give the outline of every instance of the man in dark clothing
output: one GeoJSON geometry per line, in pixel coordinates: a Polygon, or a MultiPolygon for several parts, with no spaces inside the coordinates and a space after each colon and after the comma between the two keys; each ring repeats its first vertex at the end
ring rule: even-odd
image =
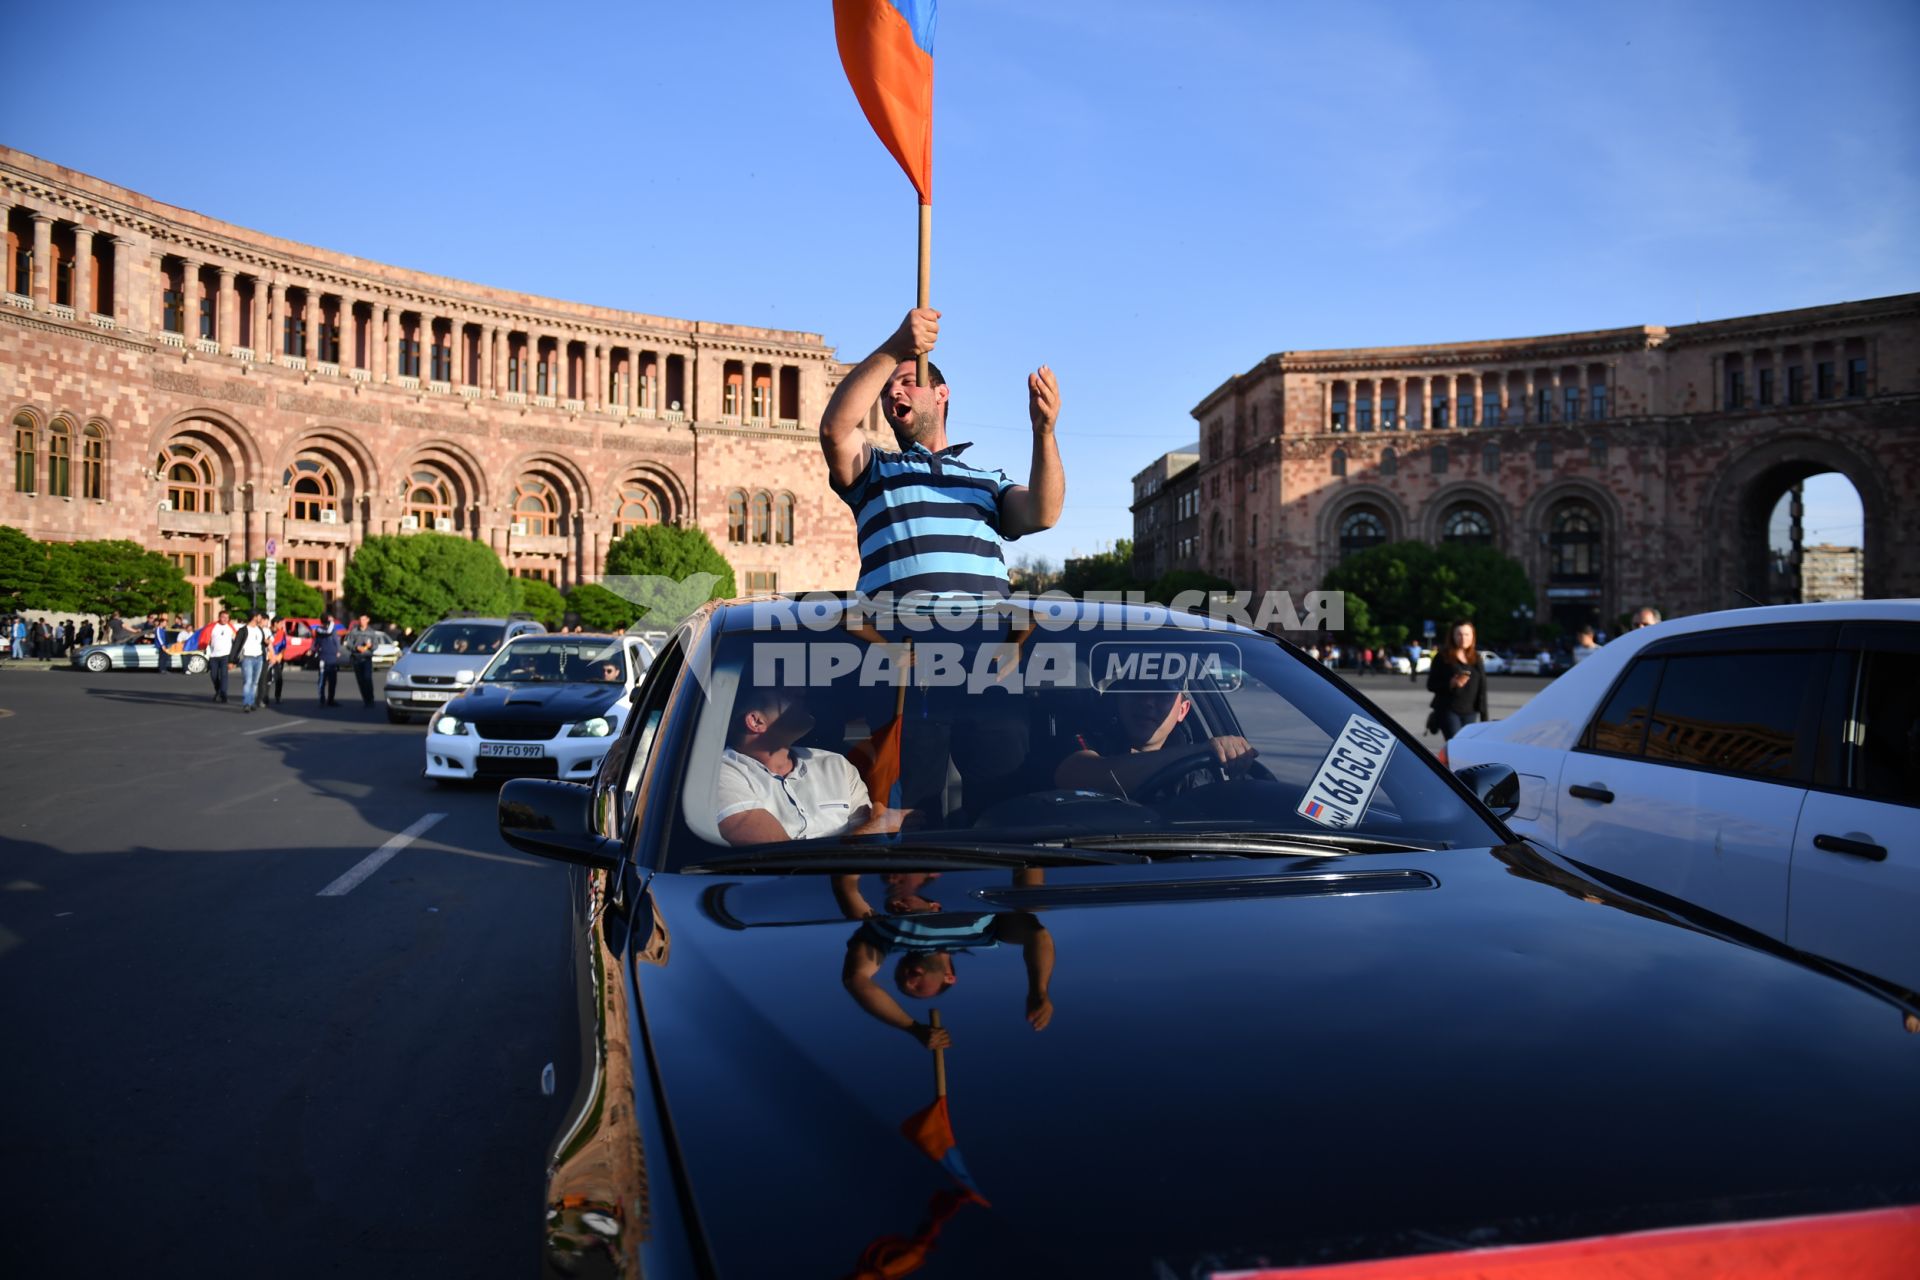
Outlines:
{"type": "Polygon", "coordinates": [[[337,705],[336,695],[339,663],[341,659],[341,634],[338,621],[330,617],[322,619],[315,631],[313,651],[318,669],[318,693],[321,706],[337,705]]]}
{"type": "Polygon", "coordinates": [[[382,638],[371,629],[369,615],[362,614],[357,619],[354,629],[348,633],[344,641],[344,646],[351,661],[364,706],[370,708],[374,704],[373,653],[382,638]]]}

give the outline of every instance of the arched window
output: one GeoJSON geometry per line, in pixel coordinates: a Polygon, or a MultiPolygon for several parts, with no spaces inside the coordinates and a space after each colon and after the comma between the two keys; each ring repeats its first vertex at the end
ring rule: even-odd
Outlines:
{"type": "Polygon", "coordinates": [[[1347,455],[1345,449],[1337,446],[1332,453],[1331,462],[1331,475],[1335,477],[1344,477],[1347,473],[1347,455]]]}
{"type": "Polygon", "coordinates": [[[1501,451],[1497,442],[1488,442],[1483,446],[1482,455],[1482,470],[1484,474],[1491,476],[1498,474],[1501,464],[1501,451]]]}
{"type": "Polygon", "coordinates": [[[282,484],[289,488],[288,519],[309,521],[338,520],[342,493],[339,479],[333,467],[322,458],[309,455],[298,458],[283,474],[282,484]]]}
{"type": "Polygon", "coordinates": [[[56,419],[50,426],[47,465],[47,494],[58,497],[71,497],[72,425],[64,419],[56,419]]]}
{"type": "Polygon", "coordinates": [[[1383,476],[1392,476],[1397,474],[1397,452],[1393,447],[1388,447],[1383,451],[1380,464],[1380,471],[1383,476]]]}
{"type": "Polygon", "coordinates": [[[743,491],[735,490],[728,495],[728,542],[737,544],[745,543],[747,539],[747,496],[743,491]]]}
{"type": "Polygon", "coordinates": [[[514,491],[513,521],[524,525],[525,536],[555,536],[561,532],[561,510],[558,496],[551,484],[541,477],[528,475],[521,478],[514,491]]]}
{"type": "Polygon", "coordinates": [[[35,492],[36,474],[36,428],[32,416],[22,411],[14,420],[15,486],[17,492],[35,492]]]}
{"type": "Polygon", "coordinates": [[[174,512],[211,513],[218,511],[218,472],[210,455],[198,445],[189,441],[180,440],[170,443],[157,459],[155,469],[165,480],[167,500],[174,512]]]}
{"type": "Polygon", "coordinates": [[[97,424],[90,423],[83,430],[81,486],[83,498],[100,499],[104,497],[104,463],[106,443],[104,429],[97,424]]]}
{"type": "Polygon", "coordinates": [[[405,514],[416,519],[421,530],[451,531],[454,527],[455,498],[452,483],[446,475],[435,468],[423,467],[412,472],[409,478],[405,514]]]}
{"type": "Polygon", "coordinates": [[[1443,520],[1442,537],[1444,542],[1472,545],[1490,546],[1493,541],[1493,528],[1491,519],[1484,510],[1474,504],[1462,503],[1450,509],[1443,520]]]}
{"type": "Polygon", "coordinates": [[[1339,546],[1342,559],[1386,542],[1387,538],[1385,521],[1376,509],[1360,506],[1343,517],[1339,526],[1339,546]]]}
{"type": "Polygon", "coordinates": [[[1557,581],[1597,581],[1600,552],[1600,522],[1597,512],[1585,502],[1576,501],[1563,504],[1556,509],[1550,519],[1549,545],[1550,549],[1550,577],[1557,581]]]}
{"type": "Polygon", "coordinates": [[[766,544],[772,542],[772,504],[771,497],[765,490],[754,493],[752,500],[752,539],[754,543],[766,544]]]}
{"type": "Polygon", "coordinates": [[[626,481],[621,488],[619,505],[615,513],[614,534],[617,539],[631,529],[660,523],[662,506],[656,491],[638,479],[626,481]]]}
{"type": "Polygon", "coordinates": [[[774,539],[777,544],[792,546],[795,541],[795,500],[791,494],[783,492],[776,497],[774,511],[774,539]]]}

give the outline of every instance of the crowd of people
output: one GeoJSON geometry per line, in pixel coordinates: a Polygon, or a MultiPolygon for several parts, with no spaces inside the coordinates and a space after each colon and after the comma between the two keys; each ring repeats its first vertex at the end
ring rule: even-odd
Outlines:
{"type": "Polygon", "coordinates": [[[374,653],[387,638],[364,613],[349,625],[329,616],[310,628],[305,621],[256,611],[239,623],[224,609],[205,628],[194,628],[184,615],[171,622],[164,613],[149,614],[140,641],[155,646],[162,672],[187,673],[190,652],[203,655],[215,703],[229,703],[232,671],[239,669],[241,703],[245,713],[284,702],[287,669],[302,657],[293,641],[311,639],[311,656],[317,675],[316,695],[321,707],[338,706],[337,686],[341,665],[351,666],[364,708],[374,706],[374,653]]]}
{"type": "Polygon", "coordinates": [[[61,660],[76,650],[93,644],[98,633],[93,619],[51,621],[16,615],[8,619],[0,635],[4,656],[15,659],[61,660]]]}

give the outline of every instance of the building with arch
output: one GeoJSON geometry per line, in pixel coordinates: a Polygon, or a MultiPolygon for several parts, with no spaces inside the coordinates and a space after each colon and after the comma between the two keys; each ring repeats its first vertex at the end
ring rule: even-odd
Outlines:
{"type": "Polygon", "coordinates": [[[1680,326],[1645,326],[1510,340],[1278,353],[1220,385],[1197,404],[1199,510],[1206,529],[1196,566],[1252,590],[1310,591],[1343,556],[1391,540],[1462,541],[1496,547],[1522,562],[1540,592],[1534,614],[1569,629],[1653,604],[1671,616],[1778,597],[1780,572],[1768,545],[1768,519],[1782,496],[1812,474],[1844,474],[1861,497],[1865,525],[1859,577],[1868,597],[1920,595],[1920,293],[1680,326]]]}
{"type": "Polygon", "coordinates": [[[199,589],[234,562],[263,555],[269,539],[295,574],[333,596],[352,551],[365,537],[433,530],[489,543],[513,572],[567,587],[603,573],[607,546],[628,528],[656,521],[702,528],[734,566],[741,589],[794,591],[849,587],[859,576],[852,515],[829,488],[813,424],[845,370],[819,334],[655,316],[522,294],[367,261],[207,218],[7,148],[0,148],[0,198],[7,236],[0,304],[0,377],[10,424],[10,482],[0,487],[0,522],[45,540],[127,538],[171,557],[199,589]],[[731,502],[737,492],[753,513],[751,526],[733,538],[731,502]]]}

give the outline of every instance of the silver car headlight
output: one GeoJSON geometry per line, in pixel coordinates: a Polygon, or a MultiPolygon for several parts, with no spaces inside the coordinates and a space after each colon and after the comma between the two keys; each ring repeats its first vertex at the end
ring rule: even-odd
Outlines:
{"type": "Polygon", "coordinates": [[[452,715],[442,715],[435,720],[434,728],[437,733],[447,736],[461,736],[471,732],[467,723],[452,715]]]}
{"type": "Polygon", "coordinates": [[[569,731],[568,737],[605,737],[611,733],[611,725],[605,717],[595,717],[575,724],[569,731]]]}

